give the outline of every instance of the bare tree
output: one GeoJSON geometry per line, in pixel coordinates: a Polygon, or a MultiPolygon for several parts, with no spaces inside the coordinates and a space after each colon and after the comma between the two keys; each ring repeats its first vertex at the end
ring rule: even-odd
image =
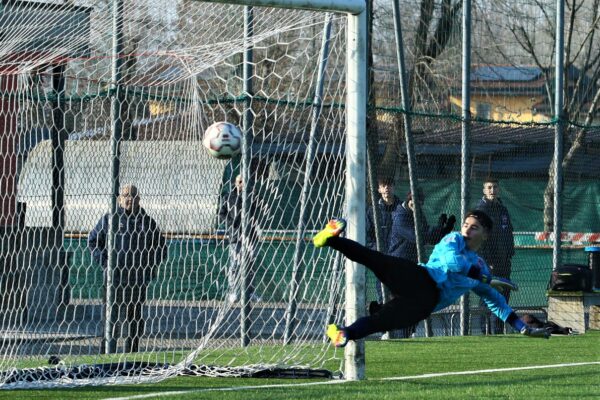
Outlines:
{"type": "MultiPolygon", "coordinates": [[[[417,10],[412,3],[408,6],[399,8],[405,12],[402,16],[404,45],[407,61],[408,80],[409,84],[408,90],[411,108],[434,104],[436,105],[445,104],[450,82],[449,73],[455,66],[451,58],[461,54],[459,48],[455,51],[450,51],[456,41],[452,41],[460,24],[460,12],[462,8],[462,0],[420,0],[418,10],[412,15],[410,10],[417,10]]],[[[380,164],[381,169],[391,171],[402,153],[402,130],[401,115],[396,113],[395,130],[388,137],[386,149],[383,159],[380,164]]],[[[382,36],[387,31],[387,45],[395,43],[393,25],[386,25],[382,21],[378,21],[378,26],[388,28],[377,33],[382,36]]],[[[375,18],[388,18],[392,13],[390,3],[378,4],[378,10],[375,14],[375,18]]]]}
{"type": "MultiPolygon", "coordinates": [[[[597,114],[600,98],[600,40],[598,33],[600,18],[599,12],[600,0],[568,0],[565,5],[565,14],[564,85],[562,89],[564,94],[564,107],[557,113],[566,124],[565,139],[568,149],[562,156],[562,167],[566,172],[577,154],[581,150],[589,128],[597,114]]],[[[553,53],[548,51],[547,46],[538,46],[533,30],[537,24],[523,24],[527,19],[515,15],[509,28],[517,44],[529,55],[531,60],[544,72],[547,90],[547,102],[551,110],[554,106],[554,78],[553,53]]],[[[548,181],[544,194],[544,231],[553,231],[554,186],[555,166],[553,162],[549,168],[548,181]]],[[[556,43],[553,14],[548,12],[550,4],[537,0],[533,3],[536,7],[533,11],[543,18],[544,24],[547,28],[543,35],[550,37],[552,43],[556,43]]]]}

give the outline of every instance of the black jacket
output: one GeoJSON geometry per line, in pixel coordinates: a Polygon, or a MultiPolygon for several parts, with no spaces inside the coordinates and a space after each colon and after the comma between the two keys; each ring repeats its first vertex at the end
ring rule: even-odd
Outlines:
{"type": "MultiPolygon", "coordinates": [[[[116,252],[116,260],[114,280],[141,283],[147,283],[156,276],[156,267],[166,258],[167,252],[166,242],[156,222],[140,207],[138,214],[127,214],[120,206],[117,210],[119,225],[115,237],[114,244],[116,252]]],[[[95,227],[90,233],[88,239],[88,246],[95,261],[106,269],[108,258],[107,244],[108,240],[110,215],[108,212],[100,219],[95,227]]]]}
{"type": "MultiPolygon", "coordinates": [[[[224,224],[230,243],[236,243],[241,239],[242,195],[235,188],[232,191],[223,195],[221,199],[221,205],[219,211],[219,222],[224,224]]],[[[257,238],[257,234],[256,219],[257,219],[256,208],[252,203],[252,199],[249,199],[250,204],[249,211],[249,219],[248,234],[253,243],[257,238]]]]}
{"type": "MultiPolygon", "coordinates": [[[[417,262],[417,251],[414,218],[413,213],[397,196],[394,196],[394,201],[391,205],[387,205],[380,197],[377,204],[381,218],[381,227],[383,247],[382,252],[388,255],[405,258],[417,262]]],[[[427,223],[425,216],[423,217],[421,230],[425,244],[436,244],[441,238],[441,231],[439,227],[430,227],[427,223]]],[[[367,214],[367,248],[376,249],[373,212],[370,208],[367,214]]]]}
{"type": "Polygon", "coordinates": [[[499,267],[508,262],[515,252],[514,245],[513,226],[507,209],[499,198],[493,201],[482,198],[477,205],[477,209],[483,211],[492,219],[493,227],[487,239],[478,252],[480,256],[484,258],[489,265],[499,267]]]}

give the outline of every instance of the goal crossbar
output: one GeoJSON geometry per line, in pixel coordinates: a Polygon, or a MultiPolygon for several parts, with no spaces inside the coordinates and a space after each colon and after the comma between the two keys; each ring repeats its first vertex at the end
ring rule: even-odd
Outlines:
{"type": "Polygon", "coordinates": [[[349,13],[354,15],[359,14],[366,9],[366,2],[363,0],[232,0],[203,0],[203,2],[214,3],[236,4],[241,5],[265,7],[269,7],[314,10],[349,13]]]}

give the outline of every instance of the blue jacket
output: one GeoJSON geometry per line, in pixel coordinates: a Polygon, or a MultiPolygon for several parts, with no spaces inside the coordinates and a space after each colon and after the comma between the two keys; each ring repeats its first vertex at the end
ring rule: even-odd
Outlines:
{"type": "Polygon", "coordinates": [[[505,322],[512,310],[504,298],[500,293],[489,285],[468,277],[467,274],[472,265],[477,264],[481,269],[489,274],[489,268],[483,259],[475,252],[468,248],[461,234],[456,231],[447,235],[435,246],[427,264],[423,265],[436,283],[440,293],[439,302],[433,311],[438,311],[454,303],[464,294],[471,290],[481,297],[492,312],[505,322]]]}
{"type": "MultiPolygon", "coordinates": [[[[415,233],[413,212],[407,207],[405,202],[401,202],[395,195],[393,205],[386,205],[381,198],[377,203],[381,217],[381,227],[383,247],[381,251],[386,254],[411,260],[417,262],[417,250],[415,233]]],[[[441,232],[439,227],[429,228],[426,220],[423,215],[423,224],[421,231],[424,237],[424,242],[428,244],[435,244],[441,237],[441,232]]],[[[367,217],[367,236],[366,240],[368,248],[376,249],[376,245],[373,213],[370,208],[367,217]]]]}
{"type": "MultiPolygon", "coordinates": [[[[119,225],[115,237],[114,244],[116,252],[116,258],[115,273],[113,279],[117,282],[126,282],[147,283],[155,277],[157,267],[166,256],[167,252],[166,242],[156,222],[141,207],[137,214],[127,214],[120,206],[117,210],[119,225]]],[[[108,258],[108,251],[107,246],[109,230],[109,220],[110,216],[108,212],[100,219],[95,227],[90,233],[88,239],[88,247],[95,261],[106,269],[108,258]]]]}

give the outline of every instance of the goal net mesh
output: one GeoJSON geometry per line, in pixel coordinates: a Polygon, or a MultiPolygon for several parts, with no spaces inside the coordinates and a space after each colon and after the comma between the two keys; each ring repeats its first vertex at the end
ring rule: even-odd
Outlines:
{"type": "Polygon", "coordinates": [[[340,352],[336,354],[323,337],[327,323],[341,319],[343,266],[333,253],[313,248],[309,238],[332,216],[341,214],[344,200],[345,88],[345,16],[318,12],[257,8],[244,12],[244,6],[207,4],[196,1],[127,0],[121,8],[113,9],[114,1],[100,0],[61,4],[15,1],[2,6],[2,38],[0,42],[0,121],[4,129],[3,144],[15,151],[4,153],[3,193],[3,225],[10,226],[2,241],[2,281],[0,387],[29,387],[157,381],[177,374],[220,376],[250,376],[271,371],[306,377],[311,369],[324,374],[341,370],[340,352]],[[244,155],[223,161],[210,156],[202,144],[204,130],[216,121],[228,121],[245,130],[244,155]],[[125,198],[115,196],[129,185],[137,187],[141,211],[129,214],[125,198]],[[237,204],[235,178],[240,174],[246,179],[237,204]],[[244,64],[244,51],[252,55],[244,64]]]}
{"type": "MultiPolygon", "coordinates": [[[[314,249],[309,239],[332,216],[344,215],[346,108],[346,17],[338,14],[210,4],[188,0],[121,0],[14,1],[0,4],[0,388],[140,382],[181,374],[217,376],[328,376],[342,373],[341,355],[325,342],[324,327],[343,318],[344,260],[333,252],[314,249]],[[244,132],[243,153],[227,161],[210,156],[201,142],[206,128],[219,120],[235,124],[244,132]],[[126,206],[133,189],[144,211],[131,218],[117,206],[126,206]],[[243,178],[241,197],[235,184],[238,174],[243,178]]],[[[463,3],[459,0],[400,1],[408,111],[402,104],[392,1],[372,2],[367,111],[367,212],[378,200],[378,178],[392,178],[397,205],[407,200],[410,189],[404,118],[409,117],[414,147],[413,177],[426,200],[420,205],[430,228],[438,226],[442,214],[460,216],[463,202],[470,208],[481,204],[484,179],[500,179],[501,199],[510,214],[494,225],[512,230],[507,241],[493,241],[500,256],[494,260],[490,246],[482,256],[519,285],[519,291],[504,295],[515,312],[582,333],[600,326],[598,250],[600,218],[598,105],[600,101],[597,6],[593,1],[566,8],[563,88],[556,88],[556,1],[502,0],[472,3],[469,121],[463,120],[463,3]],[[555,191],[562,216],[560,263],[593,271],[584,291],[548,290],[553,267],[555,191]],[[553,161],[557,128],[563,129],[562,188],[555,190],[553,161]],[[564,110],[555,110],[555,93],[564,93],[564,110]]],[[[388,337],[512,333],[512,328],[493,317],[477,296],[439,311],[418,326],[389,333],[388,337]]],[[[384,294],[373,273],[366,271],[366,302],[381,301],[384,294]]],[[[364,236],[373,244],[383,220],[376,218],[364,236]]],[[[424,242],[425,262],[434,243],[424,242]]]]}

